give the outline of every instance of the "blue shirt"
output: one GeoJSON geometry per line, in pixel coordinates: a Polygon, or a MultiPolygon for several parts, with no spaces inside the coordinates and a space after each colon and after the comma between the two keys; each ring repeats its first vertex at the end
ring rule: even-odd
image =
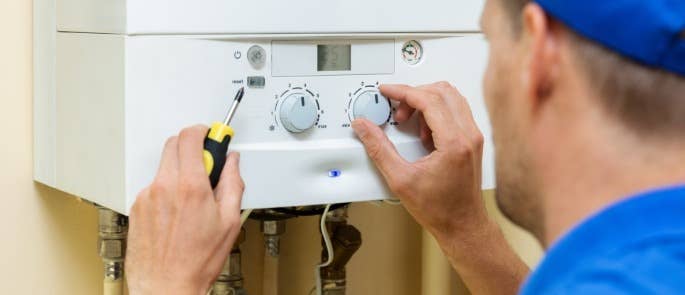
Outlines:
{"type": "Polygon", "coordinates": [[[539,266],[532,274],[522,288],[519,294],[685,294],[685,186],[681,186],[649,192],[632,197],[609,207],[583,222],[558,241],[550,250],[539,266]]]}

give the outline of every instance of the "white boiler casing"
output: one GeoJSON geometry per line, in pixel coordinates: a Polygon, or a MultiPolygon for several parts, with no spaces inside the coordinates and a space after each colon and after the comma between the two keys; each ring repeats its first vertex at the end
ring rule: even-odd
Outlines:
{"type": "MultiPolygon", "coordinates": [[[[408,8],[412,1],[334,1],[321,8],[318,1],[161,1],[108,1],[100,6],[86,0],[35,0],[35,180],[126,214],[138,192],[151,182],[156,172],[164,142],[185,126],[222,120],[237,89],[244,86],[247,92],[232,124],[236,132],[230,148],[241,152],[241,172],[246,184],[243,208],[263,208],[375,200],[392,197],[349,125],[354,115],[356,98],[363,93],[374,93],[380,83],[401,83],[415,85],[445,80],[456,86],[468,99],[477,122],[488,140],[485,147],[483,187],[494,187],[493,155],[489,125],[481,91],[481,81],[488,50],[476,27],[482,1],[423,1],[435,9],[408,8]],[[307,103],[316,103],[312,128],[296,133],[288,130],[281,109],[287,97],[302,97],[302,107],[307,103]],[[407,44],[418,44],[420,54],[407,54],[407,44]],[[254,48],[261,52],[256,58],[254,48]]],[[[426,154],[418,138],[415,122],[397,124],[389,117],[382,127],[404,157],[413,161],[426,154]]]]}

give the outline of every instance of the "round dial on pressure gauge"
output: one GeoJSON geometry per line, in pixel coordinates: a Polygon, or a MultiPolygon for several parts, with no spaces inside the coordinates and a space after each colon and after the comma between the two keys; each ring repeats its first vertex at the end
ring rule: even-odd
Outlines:
{"type": "Polygon", "coordinates": [[[421,60],[423,56],[423,49],[420,43],[414,40],[410,40],[403,44],[401,51],[403,60],[410,65],[414,65],[418,64],[421,60]]]}
{"type": "Polygon", "coordinates": [[[309,93],[292,93],[283,100],[280,106],[279,116],[283,125],[288,131],[297,133],[306,131],[306,130],[311,128],[316,124],[318,117],[318,110],[315,99],[309,93]]]}
{"type": "Polygon", "coordinates": [[[358,95],[353,102],[352,107],[352,114],[354,119],[364,118],[378,125],[382,125],[387,122],[390,117],[391,106],[387,98],[381,95],[378,90],[367,90],[358,95]]]}

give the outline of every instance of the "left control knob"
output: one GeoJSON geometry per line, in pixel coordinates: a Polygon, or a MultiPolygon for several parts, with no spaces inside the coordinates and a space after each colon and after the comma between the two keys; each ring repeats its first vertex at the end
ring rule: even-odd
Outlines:
{"type": "Polygon", "coordinates": [[[311,128],[315,125],[318,118],[318,110],[315,99],[310,94],[304,93],[292,93],[283,100],[281,104],[279,113],[281,122],[286,129],[291,132],[298,133],[303,132],[311,128]]]}

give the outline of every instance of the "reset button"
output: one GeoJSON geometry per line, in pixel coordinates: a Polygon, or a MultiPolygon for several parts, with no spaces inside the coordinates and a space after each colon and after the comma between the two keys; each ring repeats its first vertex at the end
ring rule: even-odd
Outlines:
{"type": "Polygon", "coordinates": [[[247,86],[251,88],[264,88],[265,86],[265,77],[263,76],[248,76],[247,79],[247,86]]]}

